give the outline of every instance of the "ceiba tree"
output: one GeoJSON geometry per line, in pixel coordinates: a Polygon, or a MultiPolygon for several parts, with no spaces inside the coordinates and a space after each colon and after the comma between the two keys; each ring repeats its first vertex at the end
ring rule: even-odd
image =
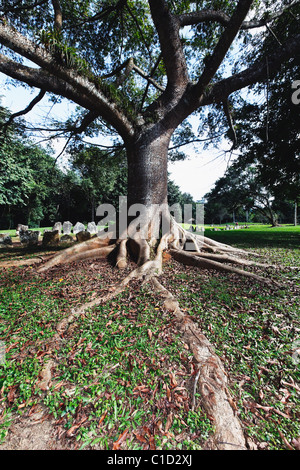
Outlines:
{"type": "MultiPolygon", "coordinates": [[[[110,292],[86,305],[92,306],[116,295],[133,279],[149,280],[165,299],[165,306],[177,316],[198,362],[202,366],[199,384],[211,414],[217,416],[215,423],[221,441],[241,447],[245,445],[233,415],[226,415],[228,402],[223,386],[226,379],[219,360],[213,355],[205,337],[195,330],[187,336],[192,324],[180,310],[175,298],[157,281],[162,271],[162,254],[167,248],[176,260],[199,267],[230,271],[260,280],[269,280],[231,265],[253,263],[242,258],[246,253],[185,231],[169,215],[167,205],[167,168],[169,144],[173,135],[189,116],[208,106],[222,106],[230,127],[233,128],[228,102],[230,95],[248,86],[272,76],[282,65],[298,55],[300,34],[290,34],[287,28],[284,42],[277,43],[272,27],[286,14],[294,15],[293,10],[298,2],[278,1],[270,7],[270,2],[248,0],[230,1],[114,0],[80,0],[73,2],[62,0],[47,0],[9,1],[1,0],[0,34],[1,50],[0,71],[13,79],[38,89],[37,96],[23,113],[29,110],[43,98],[46,93],[65,98],[79,105],[81,119],[77,118],[62,125],[69,137],[103,126],[103,122],[120,136],[126,150],[128,166],[128,205],[141,204],[146,207],[149,215],[146,238],[139,237],[139,232],[118,234],[117,239],[99,237],[67,249],[38,268],[42,272],[59,263],[102,256],[115,251],[118,268],[126,267],[127,252],[135,253],[138,265],[125,279],[110,292]],[[240,35],[244,34],[248,44],[252,37],[248,32],[262,27],[269,39],[273,37],[273,48],[268,48],[267,56],[260,55],[241,70],[238,62],[231,76],[227,76],[228,70],[222,70],[223,61],[240,35]],[[155,242],[153,235],[164,218],[169,220],[169,229],[162,232],[154,253],[149,249],[155,242]],[[193,244],[193,253],[187,253],[184,246],[188,240],[193,244]],[[162,208],[159,217],[152,217],[153,206],[162,208]],[[188,31],[184,38],[183,31],[188,31]]],[[[258,50],[261,44],[252,39],[258,50]]]]}
{"type": "MultiPolygon", "coordinates": [[[[89,1],[76,2],[32,1],[13,2],[1,1],[0,43],[6,48],[2,49],[0,71],[17,80],[39,89],[39,93],[30,105],[29,110],[48,92],[72,100],[82,108],[82,121],[78,124],[67,123],[66,128],[71,136],[83,132],[100,118],[116,131],[123,140],[127,155],[128,167],[128,205],[141,204],[153,211],[154,204],[162,207],[167,204],[167,165],[170,140],[176,129],[195,111],[212,104],[224,104],[225,114],[229,113],[227,101],[230,94],[269,76],[277,70],[281,64],[297,55],[299,35],[288,37],[284,43],[265,58],[259,58],[243,71],[223,79],[219,77],[218,72],[223,61],[239,32],[267,25],[270,31],[270,25],[286,12],[283,1],[280,9],[272,13],[265,8],[269,2],[240,1],[236,2],[169,2],[161,0],[129,2],[124,0],[103,2],[89,1]],[[262,19],[245,21],[251,9],[255,4],[262,19]],[[181,35],[181,29],[189,26],[191,39],[184,41],[181,35]],[[198,63],[197,53],[205,53],[203,64],[198,63]],[[31,61],[35,66],[25,65],[24,61],[18,60],[20,56],[31,61]],[[195,58],[190,58],[191,50],[195,50],[195,58]]],[[[171,230],[173,249],[183,245],[187,235],[177,225],[175,234],[174,225],[171,230]]],[[[153,224],[149,223],[148,240],[152,238],[153,224]]]]}

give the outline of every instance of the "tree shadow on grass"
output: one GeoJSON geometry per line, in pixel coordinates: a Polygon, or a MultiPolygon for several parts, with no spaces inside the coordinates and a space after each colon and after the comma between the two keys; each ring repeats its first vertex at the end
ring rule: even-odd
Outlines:
{"type": "Polygon", "coordinates": [[[13,245],[6,246],[4,245],[0,245],[0,262],[5,261],[17,259],[28,258],[36,257],[45,255],[46,256],[50,255],[63,250],[69,246],[69,244],[65,243],[55,246],[51,246],[45,247],[40,243],[37,245],[22,245],[19,243],[13,243],[13,245]]]}
{"type": "Polygon", "coordinates": [[[215,231],[208,229],[205,230],[205,236],[217,241],[231,245],[234,245],[239,247],[256,248],[270,247],[275,248],[279,248],[300,249],[300,227],[298,231],[292,226],[288,227],[268,227],[258,230],[245,229],[225,231],[215,231]]]}

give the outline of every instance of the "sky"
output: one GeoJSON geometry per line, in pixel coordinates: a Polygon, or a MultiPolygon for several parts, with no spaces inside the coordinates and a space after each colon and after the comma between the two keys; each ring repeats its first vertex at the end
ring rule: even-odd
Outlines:
{"type": "MultiPolygon", "coordinates": [[[[224,174],[228,163],[228,156],[226,159],[222,150],[226,149],[226,143],[221,148],[209,150],[202,153],[196,153],[193,145],[188,145],[181,149],[187,154],[187,159],[183,161],[173,162],[169,163],[169,170],[170,178],[180,187],[181,191],[191,194],[194,200],[201,200],[208,191],[213,187],[216,180],[224,174]]],[[[13,113],[25,108],[38,92],[37,90],[31,91],[20,86],[12,87],[8,85],[6,77],[0,73],[0,89],[1,105],[8,108],[13,113]]],[[[46,125],[52,115],[53,118],[59,114],[60,118],[68,118],[73,109],[73,105],[65,100],[62,104],[56,105],[51,109],[49,109],[49,103],[45,97],[33,110],[24,117],[27,121],[33,122],[37,120],[46,125]]],[[[61,140],[54,143],[55,157],[63,150],[64,142],[61,140]]],[[[66,155],[62,155],[58,162],[63,168],[66,155]]]]}
{"type": "Polygon", "coordinates": [[[194,152],[190,152],[187,160],[169,164],[169,169],[170,177],[180,188],[183,192],[190,193],[193,197],[194,200],[201,200],[208,191],[213,187],[216,180],[224,175],[228,164],[228,159],[225,158],[224,153],[214,149],[211,151],[205,151],[201,154],[195,154],[194,152]]]}

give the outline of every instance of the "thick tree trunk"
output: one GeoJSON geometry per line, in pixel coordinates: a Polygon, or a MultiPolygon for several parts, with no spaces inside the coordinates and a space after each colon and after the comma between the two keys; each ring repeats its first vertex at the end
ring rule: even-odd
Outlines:
{"type": "Polygon", "coordinates": [[[139,208],[143,210],[143,214],[146,218],[146,223],[148,232],[145,238],[150,240],[158,235],[158,231],[160,231],[162,219],[164,218],[168,219],[167,200],[167,191],[168,175],[167,170],[168,148],[171,136],[171,132],[167,132],[158,125],[154,125],[151,130],[141,133],[131,144],[127,146],[128,170],[128,205],[129,223],[140,215],[139,208]]]}
{"type": "Polygon", "coordinates": [[[149,207],[152,204],[162,204],[167,203],[167,162],[168,148],[171,134],[166,134],[164,130],[159,128],[162,126],[156,126],[147,133],[141,133],[135,141],[127,147],[128,163],[128,205],[139,203],[149,207]]]}

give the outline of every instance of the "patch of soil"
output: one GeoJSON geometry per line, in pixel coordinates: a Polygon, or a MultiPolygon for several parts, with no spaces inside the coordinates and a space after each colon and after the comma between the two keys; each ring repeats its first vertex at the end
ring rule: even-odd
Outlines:
{"type": "Polygon", "coordinates": [[[38,406],[33,413],[29,413],[26,415],[15,417],[8,431],[5,442],[0,447],[0,451],[5,450],[72,450],[69,442],[66,442],[58,436],[58,427],[55,423],[55,420],[48,415],[46,411],[42,406],[38,406]]]}

